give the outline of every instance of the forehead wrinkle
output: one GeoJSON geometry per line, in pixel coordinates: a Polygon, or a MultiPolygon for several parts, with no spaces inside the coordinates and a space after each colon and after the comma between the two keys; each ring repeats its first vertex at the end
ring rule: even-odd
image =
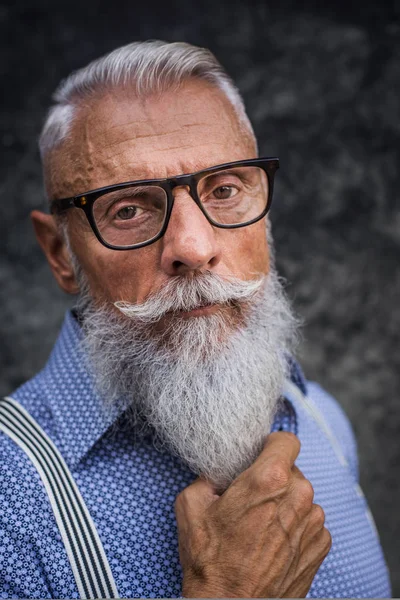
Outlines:
{"type": "MultiPolygon", "coordinates": [[[[172,135],[179,134],[184,135],[186,131],[198,128],[203,129],[210,129],[211,125],[207,122],[202,123],[191,123],[183,124],[178,128],[163,132],[158,131],[139,133],[134,133],[123,139],[117,138],[113,135],[113,139],[108,143],[102,144],[102,148],[106,149],[123,144],[132,142],[143,139],[145,140],[154,138],[159,139],[165,138],[172,135]]],[[[103,133],[102,137],[106,139],[109,129],[103,133]]],[[[124,129],[126,129],[131,125],[125,126],[119,126],[124,129]]],[[[148,124],[150,129],[152,124],[148,124]]]]}
{"type": "Polygon", "coordinates": [[[171,135],[184,133],[186,129],[204,128],[206,124],[210,129],[210,125],[207,123],[202,124],[194,123],[184,124],[182,127],[165,132],[157,132],[151,133],[135,134],[134,137],[129,137],[125,139],[120,139],[113,141],[108,144],[103,145],[103,148],[107,148],[111,147],[136,140],[151,138],[160,138],[167,137],[171,135]]]}
{"type": "Polygon", "coordinates": [[[182,132],[180,130],[174,130],[170,132],[160,133],[138,134],[133,137],[129,137],[125,139],[116,140],[108,144],[103,145],[103,148],[111,148],[122,144],[129,143],[136,140],[145,139],[154,137],[159,138],[167,136],[173,134],[182,132]]]}
{"type": "MultiPolygon", "coordinates": [[[[160,121],[159,119],[154,117],[151,110],[142,109],[142,118],[140,118],[140,110],[137,117],[130,119],[124,123],[117,123],[109,125],[108,129],[111,131],[128,126],[140,126],[148,123],[160,121]]],[[[193,119],[193,115],[197,111],[192,109],[188,109],[186,110],[174,110],[173,115],[167,113],[167,118],[172,119],[177,122],[179,126],[190,124],[193,119]],[[189,123],[187,121],[188,118],[189,123]]],[[[221,117],[226,115],[229,119],[229,115],[225,109],[219,113],[221,117]]],[[[162,117],[166,114],[163,109],[162,114],[161,112],[162,117]]],[[[159,111],[157,104],[154,110],[159,111]]],[[[208,124],[208,120],[203,123],[208,124]]]]}
{"type": "Polygon", "coordinates": [[[127,166],[126,176],[117,177],[118,181],[113,177],[111,177],[111,170],[109,173],[111,178],[108,182],[101,185],[112,185],[131,181],[135,181],[157,179],[166,179],[177,176],[187,174],[194,173],[205,170],[211,167],[227,161],[205,159],[201,158],[178,160],[175,165],[165,166],[161,174],[159,168],[155,167],[153,162],[149,161],[143,161],[141,165],[131,165],[127,162],[127,166]]]}
{"type": "MultiPolygon", "coordinates": [[[[170,150],[186,150],[188,149],[193,150],[193,146],[189,144],[187,145],[168,146],[167,148],[160,148],[152,150],[152,154],[163,153],[170,150]]],[[[226,144],[223,142],[206,142],[204,143],[200,143],[196,145],[196,150],[203,148],[207,148],[209,154],[211,146],[220,147],[226,147],[226,144]]]]}
{"type": "MultiPolygon", "coordinates": [[[[152,148],[151,151],[152,155],[162,153],[173,150],[193,150],[193,146],[189,144],[184,145],[180,144],[176,146],[171,146],[169,145],[165,147],[161,148],[152,148]]],[[[208,143],[198,144],[195,149],[200,149],[204,147],[209,148],[212,146],[221,147],[225,147],[225,144],[222,142],[215,142],[211,143],[207,142],[208,143]]],[[[122,150],[119,152],[110,154],[104,158],[117,158],[122,155],[126,154],[126,150],[122,150]]]]}
{"type": "Polygon", "coordinates": [[[193,100],[193,96],[184,94],[179,98],[174,97],[170,108],[168,104],[149,101],[148,106],[139,106],[113,100],[104,104],[102,100],[84,109],[76,123],[76,136],[73,153],[77,161],[71,161],[63,180],[68,179],[68,187],[76,189],[75,193],[84,189],[92,189],[117,182],[156,178],[172,177],[181,174],[194,172],[235,159],[248,158],[246,149],[240,150],[243,138],[236,116],[231,114],[230,106],[213,95],[210,102],[205,102],[203,98],[193,100]]]}
{"type": "MultiPolygon", "coordinates": [[[[163,179],[187,173],[194,173],[227,161],[218,158],[214,160],[206,159],[196,159],[194,162],[182,157],[176,161],[176,166],[172,166],[165,165],[163,169],[164,173],[160,174],[160,167],[155,167],[154,164],[147,161],[141,165],[135,164],[129,174],[124,179],[124,181],[131,181],[143,179],[163,179]]],[[[118,156],[125,155],[124,151],[112,156],[115,168],[121,169],[125,164],[117,163],[118,156]]],[[[177,150],[184,151],[193,149],[191,145],[184,146],[180,145],[175,147],[168,147],[168,150],[177,150]]],[[[196,146],[199,150],[204,146],[207,150],[207,155],[209,156],[211,144],[207,143],[196,146]]],[[[152,151],[152,156],[161,154],[165,155],[166,149],[157,149],[152,151]]],[[[224,149],[225,145],[217,142],[213,144],[215,147],[224,149]]],[[[110,173],[113,166],[110,162],[107,169],[110,173]]],[[[125,163],[128,168],[131,166],[128,160],[125,163]]],[[[99,160],[98,166],[101,165],[99,160]]]]}

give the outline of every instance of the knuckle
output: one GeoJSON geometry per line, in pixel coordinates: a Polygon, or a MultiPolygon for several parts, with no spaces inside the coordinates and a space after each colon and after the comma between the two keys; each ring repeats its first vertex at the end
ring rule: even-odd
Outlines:
{"type": "Polygon", "coordinates": [[[180,508],[182,509],[190,504],[191,494],[191,490],[189,485],[188,487],[182,490],[177,496],[175,500],[175,510],[180,508]]]}
{"type": "Polygon", "coordinates": [[[288,432],[282,432],[287,438],[288,440],[296,451],[299,452],[300,452],[301,444],[299,439],[294,433],[288,432]]]}
{"type": "Polygon", "coordinates": [[[310,518],[312,520],[313,524],[322,528],[324,526],[325,520],[325,515],[324,511],[321,506],[317,504],[313,504],[311,513],[310,518]]]}
{"type": "Polygon", "coordinates": [[[267,448],[268,446],[268,442],[274,442],[274,449],[275,452],[278,447],[280,452],[284,452],[286,453],[290,450],[291,453],[298,455],[301,447],[301,443],[298,437],[294,433],[290,432],[279,431],[269,434],[267,441],[267,448]]]}
{"type": "Polygon", "coordinates": [[[290,473],[285,465],[277,459],[272,464],[272,462],[262,468],[248,472],[251,477],[250,484],[253,489],[265,493],[273,493],[281,490],[287,487],[290,481],[290,473]]]}
{"type": "Polygon", "coordinates": [[[276,459],[270,466],[268,470],[264,475],[265,484],[269,489],[278,490],[285,488],[289,485],[291,478],[291,473],[286,464],[278,459],[276,459]]]}
{"type": "Polygon", "coordinates": [[[327,554],[330,550],[332,546],[332,537],[329,531],[326,527],[324,527],[323,534],[323,539],[324,553],[327,554]]]}
{"type": "Polygon", "coordinates": [[[277,440],[281,440],[286,439],[290,442],[294,444],[298,444],[300,448],[300,443],[298,438],[294,433],[286,431],[276,431],[269,434],[269,438],[272,440],[276,439],[277,440]]]}
{"type": "Polygon", "coordinates": [[[174,506],[176,510],[180,508],[184,502],[184,496],[183,496],[185,491],[184,490],[178,494],[175,500],[174,506]]]}
{"type": "Polygon", "coordinates": [[[314,490],[312,484],[306,479],[302,479],[297,482],[296,487],[296,491],[298,499],[302,506],[306,508],[311,509],[312,504],[314,496],[314,490]]]}

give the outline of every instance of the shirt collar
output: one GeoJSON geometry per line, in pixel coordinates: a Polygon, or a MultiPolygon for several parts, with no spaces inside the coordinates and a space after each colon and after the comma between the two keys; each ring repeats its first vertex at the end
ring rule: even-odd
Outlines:
{"type": "Polygon", "coordinates": [[[301,367],[291,354],[286,356],[289,367],[289,377],[292,382],[297,386],[304,395],[307,395],[307,381],[301,367]]]}
{"type": "MultiPolygon", "coordinates": [[[[122,408],[105,409],[102,401],[95,389],[94,381],[85,366],[85,358],[81,348],[82,332],[81,327],[71,311],[66,316],[60,333],[46,366],[38,377],[42,379],[42,389],[47,397],[47,405],[50,409],[54,422],[54,440],[70,468],[74,468],[100,438],[121,415],[122,408]]],[[[286,430],[297,434],[297,421],[294,407],[288,399],[284,398],[280,404],[271,430],[286,430]]],[[[305,377],[300,367],[293,357],[289,356],[288,361],[291,381],[300,388],[303,393],[307,393],[305,377]]]]}
{"type": "Polygon", "coordinates": [[[68,312],[65,317],[60,333],[45,368],[40,374],[43,383],[42,388],[47,397],[47,404],[50,408],[54,423],[54,440],[70,468],[74,468],[91,448],[117,419],[120,415],[121,409],[108,407],[106,411],[100,396],[96,391],[93,379],[85,365],[85,358],[81,347],[82,333],[81,327],[72,313],[68,312]]]}

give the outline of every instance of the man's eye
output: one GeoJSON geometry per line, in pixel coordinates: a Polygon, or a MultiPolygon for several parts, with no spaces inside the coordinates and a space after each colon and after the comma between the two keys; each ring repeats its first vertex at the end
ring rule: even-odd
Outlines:
{"type": "Polygon", "coordinates": [[[227,199],[231,198],[237,194],[238,192],[237,188],[236,188],[232,186],[220,186],[214,190],[213,193],[214,197],[218,199],[227,199]]]}
{"type": "Polygon", "coordinates": [[[139,215],[141,209],[135,206],[126,206],[122,208],[116,213],[116,218],[119,219],[124,220],[128,220],[134,218],[138,213],[139,211],[139,215]]]}

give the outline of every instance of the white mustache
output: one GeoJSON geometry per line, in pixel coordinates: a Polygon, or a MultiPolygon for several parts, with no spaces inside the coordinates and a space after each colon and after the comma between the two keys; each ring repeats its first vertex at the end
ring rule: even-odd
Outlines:
{"type": "Polygon", "coordinates": [[[235,278],[225,279],[220,276],[208,271],[191,279],[182,276],[172,279],[162,288],[142,303],[134,304],[124,301],[118,301],[113,304],[126,316],[149,324],[157,322],[168,313],[182,311],[187,312],[205,305],[242,303],[250,301],[263,286],[265,276],[249,281],[245,281],[235,278]]]}

